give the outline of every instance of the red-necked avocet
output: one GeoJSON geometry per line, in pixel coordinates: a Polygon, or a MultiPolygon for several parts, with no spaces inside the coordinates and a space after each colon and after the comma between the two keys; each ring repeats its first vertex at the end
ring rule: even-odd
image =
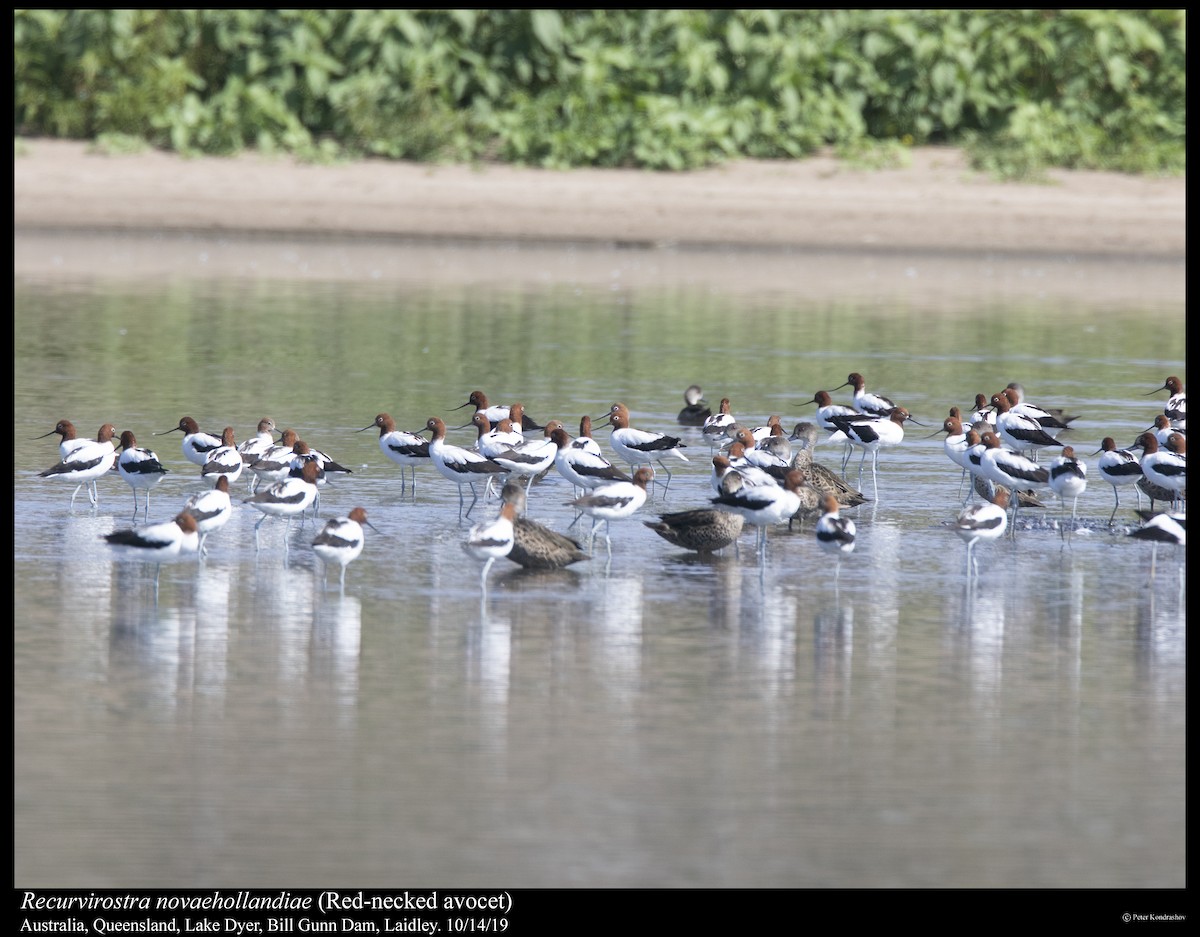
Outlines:
{"type": "Polygon", "coordinates": [[[512,550],[515,540],[514,521],[517,509],[513,501],[506,501],[501,504],[500,514],[490,521],[477,523],[469,531],[463,547],[475,557],[484,561],[480,574],[481,588],[486,592],[487,585],[486,580],[487,574],[496,559],[507,556],[512,550]]]}
{"type": "Polygon", "coordinates": [[[874,418],[856,421],[843,417],[833,417],[831,421],[846,437],[852,445],[864,450],[860,462],[859,477],[861,477],[866,456],[869,452],[872,456],[872,474],[873,486],[877,494],[877,471],[878,453],[881,448],[899,445],[904,439],[903,424],[908,421],[921,425],[914,420],[905,408],[897,407],[891,410],[887,418],[874,418]]]}
{"type": "Polygon", "coordinates": [[[72,509],[79,490],[86,486],[90,502],[94,507],[98,502],[98,492],[96,481],[114,468],[117,457],[113,441],[115,427],[111,424],[104,424],[100,429],[95,440],[72,450],[69,455],[51,468],[39,473],[41,477],[76,485],[71,498],[72,509]]]}
{"type": "Polygon", "coordinates": [[[991,401],[996,410],[996,415],[993,421],[1000,440],[1011,449],[1018,452],[1032,451],[1035,455],[1038,449],[1049,447],[1060,447],[1064,444],[1058,441],[1033,417],[1014,410],[1008,397],[1004,394],[999,393],[992,396],[991,401]]]}
{"type": "Polygon", "coordinates": [[[458,410],[472,405],[477,412],[483,412],[493,425],[504,419],[510,419],[523,431],[541,430],[542,426],[538,424],[524,412],[522,405],[520,415],[516,418],[512,417],[510,406],[489,404],[488,397],[483,391],[476,390],[471,392],[466,403],[451,409],[458,410]]]}
{"type": "Polygon", "coordinates": [[[459,520],[468,517],[478,500],[475,484],[475,480],[491,480],[494,476],[507,473],[507,469],[476,451],[446,443],[446,425],[439,417],[429,417],[425,428],[431,432],[429,447],[430,460],[439,473],[456,484],[459,495],[459,520]],[[463,513],[464,500],[462,488],[466,484],[472,492],[471,506],[463,513]]]}
{"type": "Polygon", "coordinates": [[[1078,497],[1085,491],[1087,484],[1087,464],[1076,457],[1073,446],[1064,446],[1059,456],[1051,461],[1048,467],[1050,488],[1060,499],[1063,526],[1065,527],[1065,503],[1068,498],[1072,500],[1071,530],[1074,531],[1078,497]]]}
{"type": "Polygon", "coordinates": [[[890,412],[898,406],[887,397],[874,393],[866,391],[864,378],[860,373],[851,372],[845,383],[833,390],[848,386],[853,386],[853,407],[859,412],[874,418],[888,418],[890,412]]]}
{"type": "Polygon", "coordinates": [[[546,426],[550,439],[556,447],[554,463],[560,474],[579,492],[592,490],[601,485],[618,481],[630,482],[631,477],[600,454],[586,447],[576,447],[559,421],[549,421],[546,426]]]}
{"type": "Polygon", "coordinates": [[[117,461],[118,473],[131,486],[135,506],[134,519],[138,512],[138,490],[145,491],[145,515],[148,520],[150,491],[157,485],[168,471],[161,463],[156,453],[149,449],[138,446],[133,431],[126,430],[121,433],[120,438],[121,453],[117,461]]]}
{"type": "Polygon", "coordinates": [[[953,524],[953,531],[967,543],[966,560],[968,577],[978,573],[977,558],[972,555],[975,544],[981,540],[997,540],[1003,536],[1008,524],[1008,489],[998,485],[994,490],[991,501],[969,506],[960,513],[953,524]]]}
{"type": "Polygon", "coordinates": [[[262,512],[263,516],[255,525],[255,547],[259,549],[259,530],[268,517],[282,517],[286,520],[284,537],[285,551],[289,549],[288,539],[291,517],[302,515],[314,502],[317,496],[317,476],[319,468],[315,461],[309,461],[302,466],[300,477],[287,477],[242,501],[262,512]]]}
{"type": "Polygon", "coordinates": [[[729,437],[729,432],[737,423],[731,412],[731,403],[729,397],[721,398],[717,414],[713,414],[706,419],[701,429],[702,435],[711,448],[716,448],[724,445],[729,437]]]}
{"type": "Polygon", "coordinates": [[[69,420],[60,420],[51,431],[38,437],[34,437],[35,440],[56,434],[60,436],[60,459],[64,459],[73,451],[81,446],[86,445],[94,441],[87,438],[77,438],[77,432],[75,426],[69,420]]]}
{"type": "Polygon", "coordinates": [[[856,526],[852,520],[839,516],[839,503],[836,497],[831,494],[825,494],[820,502],[824,512],[816,524],[815,531],[816,538],[821,549],[835,556],[835,585],[840,575],[840,558],[854,551],[856,539],[856,526]]]}
{"type": "Polygon", "coordinates": [[[358,432],[369,430],[377,427],[379,431],[379,446],[382,453],[391,461],[401,467],[402,490],[400,496],[404,496],[407,485],[404,468],[411,469],[413,494],[415,498],[415,468],[421,464],[429,464],[429,444],[427,439],[417,434],[397,429],[394,419],[388,413],[379,413],[372,423],[358,432]]]}
{"type": "Polygon", "coordinates": [[[1141,492],[1136,483],[1144,477],[1139,458],[1134,452],[1128,449],[1119,449],[1113,437],[1106,437],[1102,440],[1101,448],[1091,455],[1100,455],[1096,465],[1098,474],[1113,487],[1115,502],[1109,525],[1113,524],[1119,505],[1119,488],[1126,486],[1133,486],[1136,493],[1139,508],[1141,503],[1141,492]]]}
{"type": "Polygon", "coordinates": [[[255,463],[250,464],[249,469],[254,477],[251,487],[251,494],[255,493],[261,485],[276,483],[289,477],[295,455],[294,447],[298,439],[296,431],[290,427],[282,432],[280,442],[268,448],[255,463]]]}
{"type": "Polygon", "coordinates": [[[589,538],[589,549],[592,549],[598,529],[604,529],[606,548],[611,556],[611,542],[609,534],[609,521],[628,518],[646,503],[647,485],[653,480],[653,471],[644,465],[635,470],[630,482],[613,482],[596,487],[586,495],[568,502],[572,506],[589,515],[593,520],[589,538]]]}
{"type": "Polygon", "coordinates": [[[629,408],[621,402],[613,404],[607,416],[607,421],[610,428],[610,443],[614,451],[632,467],[657,463],[667,475],[665,487],[669,488],[672,474],[662,460],[671,455],[685,461],[689,461],[682,451],[685,445],[679,438],[665,434],[637,429],[631,426],[629,408]]]}
{"type": "Polygon", "coordinates": [[[767,542],[767,528],[773,525],[790,522],[802,505],[798,489],[806,484],[804,472],[797,470],[791,470],[785,480],[784,485],[723,485],[723,491],[710,501],[720,508],[734,511],[758,529],[757,542],[757,551],[761,560],[765,558],[767,542]]]}
{"type": "Polygon", "coordinates": [[[1154,485],[1172,492],[1172,504],[1177,507],[1180,497],[1186,490],[1186,439],[1180,434],[1173,434],[1168,441],[1169,448],[1165,450],[1159,447],[1157,436],[1151,432],[1144,432],[1139,436],[1135,445],[1141,448],[1143,452],[1140,463],[1146,480],[1154,485]]]}
{"type": "Polygon", "coordinates": [[[223,443],[221,438],[209,433],[201,432],[197,422],[190,416],[181,417],[178,425],[168,430],[157,433],[153,435],[164,435],[177,431],[185,433],[181,445],[181,450],[184,457],[189,461],[199,466],[203,466],[209,452],[221,447],[223,443]]]}
{"type": "Polygon", "coordinates": [[[275,442],[274,436],[275,424],[271,418],[265,417],[258,422],[256,434],[237,446],[237,450],[247,466],[257,461],[275,442]]]}
{"type": "Polygon", "coordinates": [[[1164,407],[1164,413],[1171,421],[1173,426],[1182,429],[1186,429],[1186,395],[1183,383],[1178,376],[1169,376],[1162,386],[1150,392],[1147,396],[1155,394],[1163,390],[1167,390],[1170,396],[1164,407]]]}
{"type": "Polygon", "coordinates": [[[180,512],[173,520],[139,528],[118,530],[104,535],[104,539],[111,545],[130,555],[157,563],[184,555],[195,554],[198,550],[199,542],[195,518],[185,510],[180,512]]]}
{"type": "MultiPolygon", "coordinates": [[[[1049,470],[1014,451],[1002,448],[999,437],[992,433],[985,433],[981,438],[983,449],[980,459],[980,473],[996,483],[1016,491],[1024,487],[1046,487],[1049,483],[1049,470]]],[[[1010,535],[1015,536],[1016,513],[1019,507],[1019,499],[1013,497],[1011,507],[1013,516],[1010,522],[1010,535]]]]}
{"type": "Polygon", "coordinates": [[[222,431],[222,446],[209,452],[201,470],[201,479],[210,484],[215,484],[218,478],[227,477],[231,483],[236,482],[244,470],[245,462],[236,445],[233,427],[227,426],[222,431]]]}
{"type": "Polygon", "coordinates": [[[199,536],[198,551],[201,557],[207,555],[206,540],[209,534],[225,525],[232,516],[232,503],[229,491],[230,479],[226,476],[220,476],[212,489],[195,494],[186,501],[183,510],[191,514],[195,519],[199,536]]]}
{"type": "Polygon", "coordinates": [[[347,516],[330,519],[312,541],[312,548],[323,563],[323,584],[328,571],[328,566],[335,564],[340,567],[339,586],[344,591],[346,566],[361,554],[365,541],[364,525],[378,531],[368,522],[366,510],[360,506],[352,509],[347,516]]]}

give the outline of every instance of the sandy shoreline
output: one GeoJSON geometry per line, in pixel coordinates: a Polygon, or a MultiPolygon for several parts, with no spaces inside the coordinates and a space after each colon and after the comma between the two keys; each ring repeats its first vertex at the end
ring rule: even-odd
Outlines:
{"type": "Polygon", "coordinates": [[[1185,252],[1185,181],[1094,173],[1055,172],[1053,185],[1001,184],[969,171],[959,151],[928,148],[915,151],[909,168],[872,171],[850,170],[827,156],[792,162],[740,162],[709,170],[678,174],[617,170],[548,171],[491,165],[479,168],[371,161],[338,166],[314,166],[256,156],[187,159],[161,152],[111,156],[91,154],[84,142],[30,139],[14,163],[14,225],[19,229],[247,231],[278,234],[314,233],[656,245],[830,248],[887,248],[903,250],[1108,254],[1180,258],[1185,252]]]}
{"type": "Polygon", "coordinates": [[[894,281],[912,280],[916,257],[926,286],[934,281],[955,294],[983,275],[1016,290],[1123,295],[1170,301],[1184,296],[1186,244],[1186,180],[1055,171],[1050,184],[998,183],[969,170],[956,149],[917,149],[905,169],[853,170],[827,156],[792,162],[744,161],[709,170],[675,174],[620,170],[549,171],[502,166],[433,166],[377,161],[323,167],[258,156],[187,159],[161,152],[108,156],[90,153],[85,142],[24,140],[14,161],[15,274],[48,275],[66,265],[74,274],[144,276],[183,270],[199,275],[373,278],[491,279],[516,276],[561,278],[562,247],[573,247],[566,279],[602,283],[613,276],[613,250],[640,260],[623,264],[625,280],[712,278],[767,290],[793,288],[799,277],[835,292],[857,284],[867,292],[894,281]],[[397,243],[404,247],[406,263],[395,262],[397,243]],[[1030,283],[1031,262],[1042,272],[1030,283]]]}

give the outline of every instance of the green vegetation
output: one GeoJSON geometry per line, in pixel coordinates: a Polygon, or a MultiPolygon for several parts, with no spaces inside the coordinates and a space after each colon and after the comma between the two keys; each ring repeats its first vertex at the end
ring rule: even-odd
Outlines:
{"type": "Polygon", "coordinates": [[[871,164],[894,160],[904,146],[933,143],[964,145],[977,166],[1004,175],[1030,176],[1049,166],[1177,174],[1185,169],[1186,16],[1183,10],[811,10],[453,10],[447,11],[183,10],[18,10],[14,16],[15,134],[84,138],[128,150],[139,141],[189,154],[229,154],[250,147],[318,160],[370,155],[427,161],[497,160],[550,167],[625,166],[681,170],[741,157],[794,159],[826,145],[871,164]]]}

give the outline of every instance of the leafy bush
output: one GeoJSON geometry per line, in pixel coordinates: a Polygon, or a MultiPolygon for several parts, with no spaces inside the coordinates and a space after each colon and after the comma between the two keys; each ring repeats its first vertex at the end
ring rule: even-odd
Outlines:
{"type": "Polygon", "coordinates": [[[495,159],[553,167],[584,165],[688,169],[735,157],[798,158],[828,144],[847,152],[890,153],[897,144],[953,143],[967,146],[977,164],[1007,174],[1030,174],[1048,165],[1173,173],[1185,169],[1185,13],[1181,10],[802,10],[536,10],[19,10],[14,15],[14,121],[16,134],[119,139],[134,137],[184,153],[233,153],[247,147],[290,152],[309,159],[370,155],[421,160],[495,159]]]}

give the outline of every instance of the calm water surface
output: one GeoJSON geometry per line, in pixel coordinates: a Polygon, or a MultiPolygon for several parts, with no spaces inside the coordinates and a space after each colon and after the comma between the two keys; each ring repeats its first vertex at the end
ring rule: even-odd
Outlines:
{"type": "MultiPolygon", "coordinates": [[[[932,434],[950,408],[1019,379],[1038,401],[1081,414],[1071,441],[1087,455],[1109,434],[1125,446],[1153,420],[1167,394],[1145,396],[1171,374],[1182,375],[1183,299],[1107,302],[1011,289],[1014,278],[1064,279],[1053,263],[959,268],[954,302],[906,290],[921,263],[905,265],[893,291],[765,290],[716,278],[627,286],[653,254],[600,252],[610,283],[574,279],[568,252],[515,283],[438,278],[410,256],[408,276],[273,277],[76,275],[67,256],[59,274],[16,277],[14,446],[15,882],[32,886],[588,886],[1180,888],[1185,882],[1185,597],[1183,554],[1150,548],[1122,536],[1134,517],[1128,495],[1111,533],[1112,489],[1094,477],[1079,506],[1085,528],[1066,546],[1054,526],[1057,510],[1030,511],[1015,543],[980,545],[980,579],[964,582],[964,545],[944,527],[959,507],[958,478],[932,434]],[[748,531],[739,552],[704,561],[671,547],[635,520],[613,523],[611,553],[557,573],[530,573],[499,560],[483,593],[452,485],[424,467],[409,498],[366,427],[383,410],[411,430],[435,414],[455,426],[472,389],[571,426],[624,400],[640,427],[682,433],[691,456],[644,514],[707,504],[710,461],[698,431],[675,426],[684,387],[696,381],[748,423],[811,417],[801,404],[855,370],[925,423],[880,459],[878,500],[853,511],[860,537],[835,584],[810,531],[772,530],[767,564],[758,566],[748,531]],[[34,439],[65,417],[89,435],[109,421],[156,449],[172,472],[151,496],[151,520],[169,519],[198,486],[198,470],[181,457],[179,433],[155,438],[188,414],[211,432],[231,424],[242,441],[266,415],[354,469],[323,489],[323,518],[365,506],[375,527],[341,594],[308,548],[314,530],[266,526],[256,554],[249,506],[210,539],[208,561],[154,569],[113,558],[101,535],[131,524],[133,497],[120,478],[102,479],[97,509],[36,475],[57,460],[56,438],[34,439]]],[[[570,488],[554,474],[530,492],[530,515],[561,531],[571,523],[570,488]]],[[[457,265],[497,264],[496,250],[445,247],[457,265]]],[[[354,248],[313,242],[291,258],[299,267],[354,248]]],[[[864,259],[864,276],[888,276],[890,261],[864,259]]],[[[236,247],[250,257],[279,249],[252,241],[236,247]]]]}

